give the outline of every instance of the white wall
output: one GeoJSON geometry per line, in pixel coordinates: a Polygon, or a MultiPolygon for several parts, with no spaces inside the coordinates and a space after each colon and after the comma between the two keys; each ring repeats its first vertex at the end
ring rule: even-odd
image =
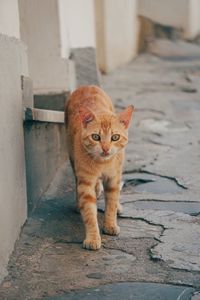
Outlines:
{"type": "Polygon", "coordinates": [[[2,22],[1,16],[3,15],[3,27],[0,25],[0,116],[0,204],[0,282],[6,274],[6,268],[10,255],[13,250],[15,242],[19,235],[22,226],[26,220],[27,212],[26,185],[24,146],[23,123],[22,90],[21,92],[21,75],[27,75],[27,62],[26,51],[24,46],[19,39],[16,39],[19,35],[18,5],[17,1],[4,1],[0,0],[0,21],[2,22]]]}
{"type": "Polygon", "coordinates": [[[67,58],[69,57],[70,53],[70,49],[69,32],[68,28],[67,11],[67,2],[62,0],[59,0],[58,3],[58,10],[59,24],[60,38],[61,52],[61,56],[67,58]]]}
{"type": "Polygon", "coordinates": [[[97,56],[100,69],[104,72],[108,72],[130,61],[135,57],[137,53],[138,37],[138,30],[137,7],[137,0],[96,0],[96,29],[97,51],[97,56]]]}
{"type": "Polygon", "coordinates": [[[138,14],[149,18],[158,23],[165,25],[173,26],[178,28],[182,28],[184,31],[184,36],[187,38],[194,38],[200,31],[200,0],[167,0],[169,1],[163,0],[139,0],[139,7],[138,14]]]}
{"type": "Polygon", "coordinates": [[[187,28],[186,34],[189,38],[193,38],[200,34],[200,1],[198,0],[190,0],[189,13],[188,27],[187,28]]]}
{"type": "Polygon", "coordinates": [[[95,30],[94,7],[94,0],[59,0],[59,8],[61,19],[61,26],[66,32],[69,43],[70,48],[95,47],[95,30]]]}
{"type": "Polygon", "coordinates": [[[33,81],[34,94],[61,93],[75,88],[75,77],[74,64],[69,58],[71,48],[95,47],[95,33],[94,10],[94,5],[93,0],[23,0],[19,0],[20,8],[20,17],[21,37],[28,47],[29,74],[33,81]]]}
{"type": "Polygon", "coordinates": [[[157,22],[162,24],[180,27],[184,25],[185,26],[187,25],[188,11],[189,7],[188,4],[188,0],[139,0],[138,5],[138,14],[149,18],[157,22]]]}
{"type": "Polygon", "coordinates": [[[5,34],[9,36],[12,36],[18,38],[20,37],[19,24],[18,2],[17,0],[16,0],[0,0],[0,32],[1,34],[5,34]]]}
{"type": "Polygon", "coordinates": [[[28,60],[30,77],[33,81],[34,94],[59,93],[68,90],[71,83],[70,73],[73,76],[70,63],[67,59],[69,53],[67,37],[62,42],[61,40],[64,35],[60,31],[60,26],[59,13],[58,0],[19,0],[20,8],[20,27],[21,37],[28,47],[28,60]]]}

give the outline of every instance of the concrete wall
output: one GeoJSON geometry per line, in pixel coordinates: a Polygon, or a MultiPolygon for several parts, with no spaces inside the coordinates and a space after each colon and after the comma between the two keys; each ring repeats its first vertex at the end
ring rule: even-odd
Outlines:
{"type": "Polygon", "coordinates": [[[63,35],[60,30],[64,26],[60,26],[59,11],[58,0],[19,0],[20,8],[20,29],[21,37],[28,47],[28,59],[30,76],[33,81],[34,94],[61,93],[70,90],[71,86],[74,85],[73,80],[73,64],[68,58],[67,60],[69,54],[67,36],[62,42],[61,38],[66,35],[63,35]]]}
{"type": "Polygon", "coordinates": [[[61,27],[66,31],[70,48],[95,47],[95,29],[94,6],[94,0],[59,0],[60,16],[61,27]]]}
{"type": "Polygon", "coordinates": [[[76,86],[87,84],[99,84],[99,76],[96,63],[96,53],[95,49],[96,45],[95,40],[95,25],[94,4],[94,0],[59,0],[58,2],[59,12],[60,30],[62,50],[62,55],[65,55],[66,52],[70,53],[70,57],[74,64],[75,70],[75,80],[76,86]]]}
{"type": "Polygon", "coordinates": [[[97,56],[100,69],[104,72],[108,72],[123,64],[128,62],[134,58],[137,53],[138,24],[137,13],[137,0],[96,0],[96,30],[97,52],[97,56]]]}
{"type": "Polygon", "coordinates": [[[53,179],[57,171],[66,160],[67,159],[66,138],[65,129],[64,124],[58,124],[54,123],[27,121],[24,126],[25,140],[26,166],[27,174],[27,189],[28,203],[29,215],[36,208],[43,195],[46,191],[53,179]]]}
{"type": "Polygon", "coordinates": [[[177,27],[187,26],[188,14],[188,0],[167,0],[169,1],[161,0],[140,0],[138,3],[138,14],[149,18],[161,24],[174,26],[177,27]]]}
{"type": "Polygon", "coordinates": [[[26,49],[19,39],[13,38],[13,36],[19,37],[19,20],[17,20],[18,12],[18,1],[0,1],[0,31],[7,35],[0,35],[0,123],[1,123],[0,130],[0,282],[5,275],[7,263],[14,247],[15,242],[19,235],[22,226],[26,220],[27,212],[26,183],[23,126],[23,111],[22,102],[21,79],[21,75],[28,76],[26,49]]]}
{"type": "Polygon", "coordinates": [[[75,89],[76,85],[76,72],[73,57],[71,57],[71,49],[87,48],[91,48],[95,49],[95,29],[94,4],[93,0],[32,0],[19,0],[20,8],[20,28],[21,37],[28,47],[28,58],[30,75],[33,81],[33,89],[35,95],[54,94],[60,94],[75,89]]]}
{"type": "Polygon", "coordinates": [[[9,0],[11,1],[5,0],[1,0],[0,3],[0,33],[3,34],[14,37],[18,38],[20,37],[19,22],[18,3],[18,1],[14,0],[9,0]]]}
{"type": "Polygon", "coordinates": [[[187,32],[186,33],[187,37],[191,38],[195,38],[196,36],[200,34],[200,1],[198,0],[190,0],[189,5],[189,19],[188,23],[189,23],[187,28],[187,32]]]}
{"type": "Polygon", "coordinates": [[[169,1],[161,0],[141,0],[137,3],[139,4],[138,9],[138,14],[146,17],[158,23],[175,27],[183,29],[185,38],[194,38],[200,31],[200,0],[167,0],[169,1]]]}

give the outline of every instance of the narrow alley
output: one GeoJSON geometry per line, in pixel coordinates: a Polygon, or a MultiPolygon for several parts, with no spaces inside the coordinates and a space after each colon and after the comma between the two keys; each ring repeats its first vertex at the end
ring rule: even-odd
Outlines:
{"type": "MultiPolygon", "coordinates": [[[[147,54],[138,56],[133,62],[109,74],[102,77],[102,86],[113,100],[117,111],[132,103],[136,109],[130,132],[123,177],[123,187],[121,193],[121,201],[124,211],[118,219],[121,230],[119,237],[102,235],[103,245],[99,251],[89,251],[82,249],[83,227],[80,215],[75,212],[74,185],[72,173],[67,163],[61,167],[37,209],[29,218],[24,227],[8,266],[9,273],[1,285],[0,294],[2,300],[21,300],[46,299],[50,300],[79,299],[144,299],[153,300],[160,299],[173,300],[200,299],[198,291],[200,287],[200,187],[199,182],[200,172],[200,57],[190,54],[186,57],[160,57],[147,54]],[[130,298],[130,288],[133,298],[130,298]]],[[[99,203],[99,223],[101,228],[104,206],[103,196],[99,203]]]]}

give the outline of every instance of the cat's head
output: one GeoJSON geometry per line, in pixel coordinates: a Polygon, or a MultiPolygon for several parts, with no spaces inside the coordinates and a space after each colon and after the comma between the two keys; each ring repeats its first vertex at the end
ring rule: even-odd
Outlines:
{"type": "Polygon", "coordinates": [[[100,114],[96,114],[89,109],[84,107],[80,109],[79,113],[82,125],[82,144],[84,148],[94,159],[101,160],[107,160],[124,148],[128,141],[128,130],[134,109],[133,105],[129,106],[118,115],[113,114],[109,112],[100,114]]]}

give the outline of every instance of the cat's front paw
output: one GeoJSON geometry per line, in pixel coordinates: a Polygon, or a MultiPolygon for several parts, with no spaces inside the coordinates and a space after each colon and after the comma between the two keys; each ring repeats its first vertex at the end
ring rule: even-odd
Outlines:
{"type": "Polygon", "coordinates": [[[84,248],[88,250],[96,250],[100,249],[101,245],[101,238],[96,238],[98,239],[85,239],[83,243],[83,248],[84,248]]]}
{"type": "Polygon", "coordinates": [[[110,235],[118,235],[120,232],[120,227],[117,225],[104,225],[103,230],[104,233],[110,235]]]}

